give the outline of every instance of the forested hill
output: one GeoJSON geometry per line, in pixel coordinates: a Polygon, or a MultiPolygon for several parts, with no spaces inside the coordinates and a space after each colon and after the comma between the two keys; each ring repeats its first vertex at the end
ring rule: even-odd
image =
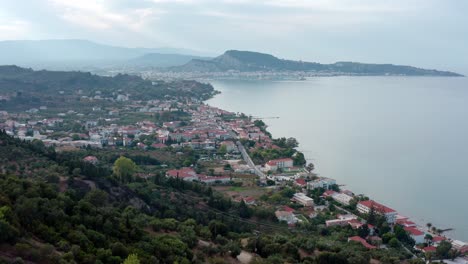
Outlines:
{"type": "Polygon", "coordinates": [[[118,95],[129,95],[131,99],[139,100],[146,99],[179,98],[190,97],[205,100],[211,97],[214,91],[213,86],[193,81],[183,81],[183,80],[167,82],[162,81],[156,82],[152,82],[133,75],[121,74],[111,77],[95,75],[88,72],[72,71],[48,71],[46,70],[36,71],[11,65],[9,66],[0,66],[0,95],[7,96],[12,99],[0,105],[0,109],[8,109],[12,107],[19,108],[23,105],[28,109],[42,105],[55,105],[66,102],[75,104],[98,96],[99,99],[106,99],[111,100],[116,99],[118,95]]]}
{"type": "Polygon", "coordinates": [[[192,72],[212,72],[239,71],[243,72],[264,71],[298,71],[347,75],[398,75],[421,76],[462,76],[454,72],[423,69],[414,67],[389,64],[369,64],[353,62],[339,62],[332,64],[323,64],[312,62],[297,61],[281,59],[269,54],[247,51],[230,50],[213,59],[207,60],[193,59],[187,64],[170,68],[171,71],[192,72]]]}

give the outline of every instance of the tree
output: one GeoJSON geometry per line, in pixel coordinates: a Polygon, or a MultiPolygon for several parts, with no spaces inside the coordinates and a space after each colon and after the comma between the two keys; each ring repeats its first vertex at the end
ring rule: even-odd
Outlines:
{"type": "Polygon", "coordinates": [[[427,244],[430,244],[431,243],[433,238],[432,235],[428,234],[426,234],[424,238],[427,244]]]}
{"type": "Polygon", "coordinates": [[[313,163],[309,163],[306,167],[305,169],[306,169],[308,173],[310,173],[315,169],[315,165],[313,163]]]}
{"type": "Polygon", "coordinates": [[[367,218],[367,222],[370,224],[375,225],[376,219],[376,214],[375,209],[372,205],[371,207],[367,218]]]}
{"type": "Polygon", "coordinates": [[[123,156],[122,156],[116,160],[113,167],[113,172],[116,177],[122,182],[127,182],[131,180],[134,173],[137,169],[138,168],[136,164],[130,159],[123,156]]]}
{"type": "Polygon", "coordinates": [[[426,224],[426,225],[428,229],[428,233],[431,229],[432,225],[433,224],[429,222],[429,223],[426,224]]]}
{"type": "Polygon", "coordinates": [[[221,155],[225,155],[227,152],[227,146],[225,145],[221,145],[221,146],[218,151],[219,154],[221,155]]]}
{"type": "Polygon", "coordinates": [[[358,230],[358,235],[362,238],[366,238],[369,234],[370,231],[367,224],[365,224],[360,228],[358,230]]]}
{"type": "Polygon", "coordinates": [[[244,200],[241,200],[239,207],[239,213],[240,217],[245,218],[251,218],[249,217],[253,214],[252,213],[249,207],[245,204],[244,200]]]}
{"type": "Polygon", "coordinates": [[[393,238],[391,240],[390,238],[389,245],[390,247],[397,248],[401,245],[400,244],[398,240],[399,239],[393,238]]]}
{"type": "Polygon", "coordinates": [[[124,264],[140,264],[140,262],[138,258],[137,254],[130,254],[125,260],[123,263],[124,264]]]}
{"type": "Polygon", "coordinates": [[[451,243],[447,241],[443,240],[445,241],[441,241],[441,242],[437,248],[436,251],[437,256],[438,256],[441,258],[447,258],[449,257],[449,253],[452,247],[451,243]]]}

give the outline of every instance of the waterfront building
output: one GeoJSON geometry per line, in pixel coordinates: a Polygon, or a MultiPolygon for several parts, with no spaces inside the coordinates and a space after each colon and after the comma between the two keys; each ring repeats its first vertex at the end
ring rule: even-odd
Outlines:
{"type": "Polygon", "coordinates": [[[336,185],[336,180],[328,178],[321,178],[314,181],[311,181],[307,183],[307,188],[311,190],[319,188],[329,189],[332,187],[330,186],[336,185]]]}
{"type": "Polygon", "coordinates": [[[268,161],[265,165],[265,168],[268,170],[273,171],[277,171],[278,169],[287,168],[292,168],[293,166],[293,160],[290,158],[285,158],[281,159],[277,159],[268,161]]]}
{"type": "Polygon", "coordinates": [[[357,205],[357,209],[360,213],[367,214],[371,211],[371,208],[373,208],[375,212],[384,216],[389,224],[395,224],[396,220],[397,212],[394,210],[386,206],[376,202],[372,200],[368,200],[366,201],[360,201],[357,205]]]}
{"type": "Polygon", "coordinates": [[[349,205],[351,200],[353,199],[353,197],[343,193],[336,193],[331,196],[332,198],[333,199],[339,203],[345,205],[349,205]]]}
{"type": "Polygon", "coordinates": [[[421,244],[425,242],[424,236],[425,238],[425,233],[422,231],[414,227],[404,227],[404,229],[410,236],[415,242],[417,244],[421,244]]]}

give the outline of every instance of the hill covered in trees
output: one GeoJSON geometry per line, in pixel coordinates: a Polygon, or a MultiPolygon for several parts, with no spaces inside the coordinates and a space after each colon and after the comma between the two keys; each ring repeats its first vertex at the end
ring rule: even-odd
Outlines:
{"type": "MultiPolygon", "coordinates": [[[[213,190],[208,186],[165,177],[163,172],[158,170],[151,177],[139,177],[135,174],[122,180],[114,166],[120,166],[116,160],[135,162],[132,168],[143,167],[147,164],[159,164],[146,157],[121,150],[115,151],[84,149],[78,151],[57,153],[51,148],[45,148],[40,141],[24,142],[0,132],[0,159],[3,165],[0,169],[0,263],[103,263],[122,263],[126,258],[143,263],[237,263],[236,256],[243,250],[253,256],[253,263],[368,263],[372,260],[384,263],[396,263],[411,257],[404,250],[397,248],[382,250],[368,250],[358,243],[347,243],[347,237],[357,235],[357,231],[347,227],[324,228],[323,218],[319,217],[292,230],[284,224],[275,222],[272,209],[248,207],[244,202],[234,202],[213,190]],[[100,161],[96,164],[89,164],[82,158],[92,154],[100,161]],[[124,155],[128,158],[118,158],[124,155]]],[[[166,149],[165,156],[179,157],[182,153],[175,153],[166,149]]],[[[285,195],[292,190],[284,189],[285,195]]],[[[169,163],[170,168],[178,163],[169,163]]]]}
{"type": "Polygon", "coordinates": [[[214,90],[211,85],[193,81],[188,81],[180,80],[167,82],[163,81],[152,82],[133,75],[123,74],[118,74],[112,77],[95,75],[88,72],[72,71],[48,71],[46,70],[36,71],[11,65],[13,66],[0,66],[0,95],[7,96],[11,100],[6,100],[0,105],[0,109],[18,108],[22,107],[26,109],[43,105],[56,105],[65,104],[69,105],[85,103],[91,100],[98,100],[102,101],[103,105],[115,100],[120,95],[129,95],[132,99],[139,100],[145,99],[194,98],[201,100],[205,100],[213,96],[214,90]]]}

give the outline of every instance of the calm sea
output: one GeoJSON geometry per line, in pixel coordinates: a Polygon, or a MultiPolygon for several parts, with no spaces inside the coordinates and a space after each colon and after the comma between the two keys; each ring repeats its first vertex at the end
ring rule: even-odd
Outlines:
{"type": "Polygon", "coordinates": [[[210,105],[236,112],[242,112],[258,117],[279,117],[279,119],[264,119],[274,137],[294,137],[299,140],[301,149],[309,160],[316,164],[317,172],[322,176],[334,178],[346,188],[358,194],[363,193],[393,208],[423,225],[429,221],[438,228],[454,228],[448,235],[457,239],[468,241],[468,78],[410,77],[322,77],[301,81],[213,81],[213,86],[222,93],[209,101],[210,105]]]}

